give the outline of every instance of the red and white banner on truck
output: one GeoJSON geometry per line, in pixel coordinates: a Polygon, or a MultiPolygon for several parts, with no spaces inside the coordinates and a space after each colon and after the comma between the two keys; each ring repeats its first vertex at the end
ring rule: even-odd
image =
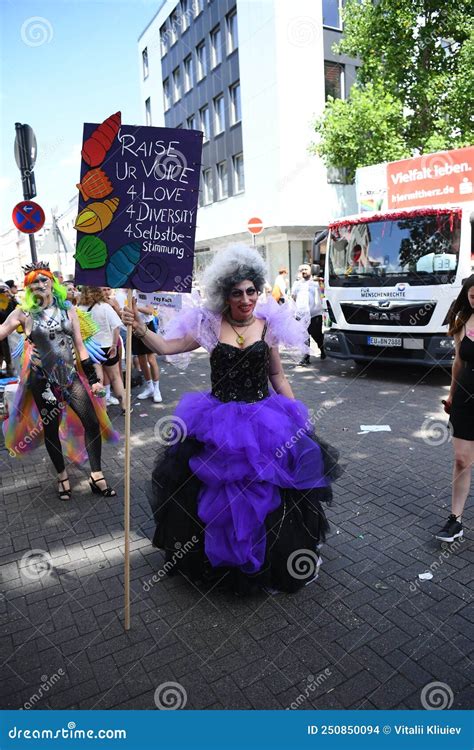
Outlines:
{"type": "Polygon", "coordinates": [[[459,149],[429,154],[403,160],[359,168],[356,173],[356,186],[359,211],[382,211],[387,209],[442,205],[474,201],[474,146],[459,149]]]}

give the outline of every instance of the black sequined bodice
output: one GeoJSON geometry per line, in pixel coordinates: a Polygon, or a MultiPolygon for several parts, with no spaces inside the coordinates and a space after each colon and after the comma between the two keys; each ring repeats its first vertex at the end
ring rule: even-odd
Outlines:
{"type": "Polygon", "coordinates": [[[212,394],[222,402],[239,401],[250,403],[259,401],[269,396],[268,382],[270,350],[268,344],[263,340],[259,340],[243,349],[221,342],[215,346],[210,357],[212,394]]]}

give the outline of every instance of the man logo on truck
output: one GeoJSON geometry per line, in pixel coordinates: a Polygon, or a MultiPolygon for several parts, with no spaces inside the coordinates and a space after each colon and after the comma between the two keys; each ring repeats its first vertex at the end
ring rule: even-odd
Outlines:
{"type": "Polygon", "coordinates": [[[401,316],[400,312],[369,311],[369,321],[395,321],[399,322],[401,320],[401,316]]]}

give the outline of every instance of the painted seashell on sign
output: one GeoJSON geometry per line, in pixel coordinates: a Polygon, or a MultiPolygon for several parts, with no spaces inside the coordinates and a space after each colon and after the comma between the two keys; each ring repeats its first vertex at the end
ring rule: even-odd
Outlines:
{"type": "Polygon", "coordinates": [[[84,143],[81,153],[84,161],[91,167],[96,167],[102,163],[116,136],[121,125],[121,113],[118,112],[108,117],[92,134],[84,143]]]}
{"type": "Polygon", "coordinates": [[[127,243],[112,254],[106,267],[106,275],[107,285],[112,288],[120,288],[124,286],[135,269],[140,259],[140,245],[137,243],[127,243]]]}
{"type": "Polygon", "coordinates": [[[101,202],[94,202],[90,204],[80,212],[76,220],[75,227],[78,231],[88,234],[93,234],[102,231],[111,223],[114,214],[117,209],[119,202],[119,198],[115,197],[101,202]]]}
{"type": "Polygon", "coordinates": [[[80,183],[75,186],[80,190],[83,199],[87,200],[90,198],[104,198],[112,192],[113,188],[111,183],[108,177],[103,170],[99,168],[95,168],[90,170],[85,174],[80,183]]]}
{"type": "Polygon", "coordinates": [[[133,287],[143,292],[149,292],[160,291],[168,277],[169,271],[168,263],[167,259],[161,256],[157,257],[157,253],[148,253],[141,258],[132,280],[133,287]]]}
{"type": "Polygon", "coordinates": [[[107,258],[107,245],[98,237],[88,236],[81,239],[77,246],[76,252],[74,256],[81,269],[86,269],[99,268],[104,266],[107,258]]]}

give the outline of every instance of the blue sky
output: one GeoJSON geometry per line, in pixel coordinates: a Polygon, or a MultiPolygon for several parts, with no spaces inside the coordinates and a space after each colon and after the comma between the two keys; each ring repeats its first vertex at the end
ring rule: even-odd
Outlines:
{"type": "Polygon", "coordinates": [[[15,122],[28,123],[36,131],[38,154],[35,170],[37,193],[36,201],[41,204],[50,220],[53,205],[63,210],[76,192],[75,184],[79,181],[80,157],[78,146],[81,142],[83,122],[100,122],[119,109],[125,124],[138,124],[144,122],[140,102],[137,39],[160,5],[159,0],[36,0],[0,0],[1,52],[1,100],[0,231],[4,232],[11,227],[11,212],[14,205],[23,198],[20,176],[14,157],[15,122]]]}

